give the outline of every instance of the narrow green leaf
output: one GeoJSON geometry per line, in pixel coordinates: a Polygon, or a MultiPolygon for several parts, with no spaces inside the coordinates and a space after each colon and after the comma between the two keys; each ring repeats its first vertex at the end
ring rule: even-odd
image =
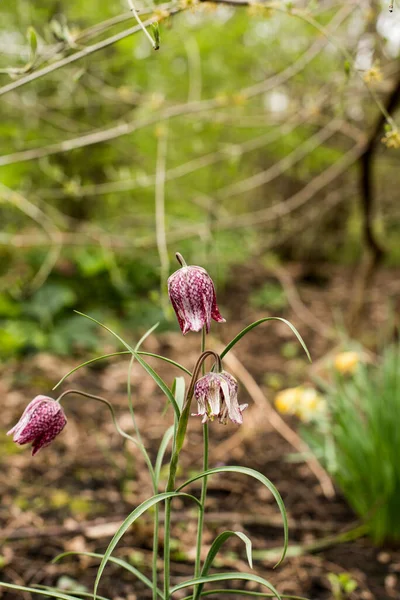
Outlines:
{"type": "Polygon", "coordinates": [[[235,530],[234,534],[241,539],[245,544],[247,558],[250,568],[253,568],[252,553],[252,543],[249,537],[242,532],[236,531],[235,530]]]}
{"type": "Polygon", "coordinates": [[[154,22],[156,23],[152,23],[152,30],[154,38],[155,44],[154,50],[158,50],[160,46],[160,35],[159,26],[158,22],[154,22]]]}
{"type": "MultiPolygon", "coordinates": [[[[61,592],[53,591],[49,591],[41,589],[37,589],[8,583],[0,582],[0,586],[5,588],[12,589],[23,592],[26,592],[39,595],[48,597],[53,599],[66,600],[76,600],[76,596],[71,596],[65,593],[61,592]]],[[[97,598],[100,600],[100,597],[97,598]]]]}
{"type": "MultiPolygon", "coordinates": [[[[212,544],[210,548],[201,571],[201,577],[207,576],[210,568],[215,558],[221,547],[230,537],[237,536],[245,542],[247,557],[250,568],[253,568],[252,561],[252,546],[251,541],[243,532],[226,531],[219,534],[212,544]]],[[[203,584],[200,584],[195,590],[193,596],[193,600],[197,600],[201,595],[203,584]]]]}
{"type": "Polygon", "coordinates": [[[137,352],[126,342],[116,333],[107,326],[90,316],[80,312],[81,311],[73,311],[78,314],[88,319],[97,324],[113,335],[117,339],[121,342],[128,351],[135,356],[135,358],[153,379],[164,393],[168,399],[171,403],[178,418],[180,414],[179,408],[172,393],[166,384],[158,374],[141,357],[138,352],[137,352]]]}
{"type": "MultiPolygon", "coordinates": [[[[148,587],[152,589],[152,581],[148,578],[137,569],[129,563],[122,559],[110,556],[109,561],[123,568],[128,571],[134,575],[148,587]]],[[[75,555],[103,559],[103,555],[101,554],[89,552],[83,552],[69,551],[59,554],[52,560],[52,564],[66,557],[75,555]]],[[[163,593],[159,590],[157,590],[157,594],[163,599],[163,593]]],[[[98,600],[102,600],[100,596],[97,596],[98,600]]],[[[89,595],[93,598],[93,593],[89,595]]]]}
{"type": "Polygon", "coordinates": [[[178,368],[184,372],[191,377],[192,375],[191,371],[179,363],[173,360],[168,358],[161,355],[155,354],[150,352],[146,352],[140,351],[141,352],[137,352],[142,356],[147,356],[155,358],[161,360],[170,364],[178,368]]]}
{"type": "Polygon", "coordinates": [[[278,600],[282,600],[282,598],[278,592],[270,582],[263,578],[254,574],[250,574],[238,572],[230,572],[226,573],[221,573],[193,579],[185,581],[173,587],[170,591],[171,595],[175,592],[182,589],[195,586],[200,584],[211,583],[220,581],[237,580],[252,581],[264,586],[271,591],[278,600]]]}
{"type": "Polygon", "coordinates": [[[135,347],[135,351],[137,352],[143,343],[159,325],[159,322],[157,322],[157,323],[147,330],[139,340],[135,347]]]}
{"type": "Polygon", "coordinates": [[[221,354],[221,360],[241,338],[254,328],[263,323],[272,320],[277,320],[282,322],[286,324],[293,332],[297,338],[304,350],[310,362],[312,362],[308,349],[300,334],[294,326],[290,322],[283,318],[277,317],[267,317],[254,322],[242,330],[226,347],[221,354]]]}
{"type": "Polygon", "coordinates": [[[174,434],[174,427],[173,425],[168,428],[164,434],[158,452],[156,460],[154,472],[156,482],[158,485],[162,463],[163,459],[169,443],[172,438],[174,434]]]}
{"type": "Polygon", "coordinates": [[[252,544],[250,539],[245,534],[241,532],[231,531],[225,531],[220,534],[214,541],[208,553],[206,560],[205,560],[201,574],[203,576],[207,575],[215,557],[219,551],[222,545],[231,537],[236,536],[240,538],[245,544],[247,557],[250,568],[253,568],[252,557],[252,544]]]}
{"type": "Polygon", "coordinates": [[[185,381],[183,377],[177,377],[174,381],[174,395],[177,403],[180,409],[181,412],[182,410],[185,399],[185,387],[186,389],[185,381]]]}
{"type": "MultiPolygon", "coordinates": [[[[277,596],[275,594],[271,594],[260,592],[256,592],[248,590],[230,589],[214,589],[212,590],[202,591],[201,596],[206,596],[233,595],[242,595],[263,598],[274,598],[277,596]]],[[[291,595],[281,594],[281,598],[289,600],[308,600],[307,598],[291,595]]],[[[193,594],[185,597],[181,600],[193,600],[193,594]]]]}
{"type": "Polygon", "coordinates": [[[178,419],[180,415],[180,410],[178,405],[172,393],[166,384],[162,379],[146,361],[144,361],[138,353],[135,353],[135,357],[136,359],[146,371],[150,375],[160,388],[167,397],[173,407],[175,413],[178,419]]]}
{"type": "MultiPolygon", "coordinates": [[[[79,590],[68,590],[70,594],[71,593],[74,594],[74,597],[93,598],[93,593],[81,591],[79,590]]],[[[35,588],[39,589],[40,590],[45,590],[51,592],[58,592],[62,593],[65,591],[55,587],[37,584],[35,584],[35,588]]],[[[110,600],[110,599],[103,596],[98,596],[98,600],[110,600]]]]}
{"type": "Polygon", "coordinates": [[[90,320],[100,326],[107,331],[112,334],[115,338],[119,340],[127,350],[133,354],[136,354],[135,350],[116,333],[107,326],[96,319],[84,313],[75,310],[74,312],[90,320]]]}
{"type": "MultiPolygon", "coordinates": [[[[82,368],[98,361],[116,356],[127,355],[133,354],[127,350],[126,351],[116,352],[107,354],[91,359],[80,364],[72,369],[60,379],[60,381],[53,387],[53,391],[58,387],[72,374],[76,371],[82,368]]],[[[137,353],[143,356],[149,356],[163,361],[173,365],[181,370],[190,376],[193,374],[182,365],[173,360],[163,356],[148,352],[140,351],[137,353]]]]}
{"type": "Polygon", "coordinates": [[[31,55],[31,62],[35,62],[34,61],[36,57],[37,49],[37,35],[35,29],[31,26],[28,28],[27,35],[30,47],[31,55]]]}
{"type": "Polygon", "coordinates": [[[166,499],[181,496],[190,498],[196,502],[201,508],[201,505],[197,498],[189,494],[178,492],[163,492],[163,493],[155,495],[145,501],[141,504],[127,517],[114,535],[105,552],[101,561],[97,574],[94,587],[94,600],[97,598],[97,591],[100,580],[105,567],[110,558],[110,556],[120,540],[132,524],[145,512],[151,507],[160,502],[166,499]]]}
{"type": "Polygon", "coordinates": [[[101,360],[104,359],[116,356],[123,355],[132,354],[128,351],[121,351],[123,352],[118,352],[106,354],[89,360],[82,363],[72,369],[60,379],[56,385],[51,389],[56,390],[69,376],[78,370],[84,367],[101,360]]]}
{"type": "Polygon", "coordinates": [[[288,547],[288,525],[286,511],[283,501],[277,489],[271,481],[262,474],[255,470],[247,467],[235,466],[226,466],[210,469],[201,473],[188,480],[183,484],[178,487],[176,491],[179,491],[188,485],[199,479],[213,474],[231,472],[244,474],[256,479],[265,485],[270,491],[274,497],[277,503],[283,519],[284,537],[284,547],[279,562],[274,566],[277,567],[283,561],[288,547]]]}

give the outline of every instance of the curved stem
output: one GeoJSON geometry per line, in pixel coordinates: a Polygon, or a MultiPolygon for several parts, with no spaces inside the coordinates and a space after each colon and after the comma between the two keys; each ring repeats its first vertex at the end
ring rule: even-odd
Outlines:
{"type": "MultiPolygon", "coordinates": [[[[200,500],[201,506],[199,511],[197,532],[195,566],[195,572],[194,577],[196,578],[200,577],[201,565],[201,552],[204,520],[205,504],[207,493],[207,476],[202,479],[201,495],[200,500]]],[[[204,472],[208,470],[209,438],[208,424],[207,422],[203,424],[203,470],[204,472]]],[[[202,355],[205,351],[206,331],[204,326],[202,330],[201,351],[202,355]]],[[[195,600],[200,589],[201,588],[195,585],[193,599],[195,600]]],[[[205,364],[203,360],[202,367],[202,373],[205,374],[205,364]]]]}
{"type": "Polygon", "coordinates": [[[182,255],[178,252],[177,251],[175,255],[178,262],[179,262],[182,267],[187,267],[187,264],[185,260],[182,255]]]}
{"type": "Polygon", "coordinates": [[[170,536],[171,514],[171,499],[169,498],[165,500],[165,508],[164,531],[164,599],[169,600],[170,596],[169,590],[170,588],[170,536]]]}
{"type": "Polygon", "coordinates": [[[79,390],[74,389],[70,389],[62,393],[55,401],[59,402],[66,396],[70,394],[74,394],[83,396],[100,402],[106,405],[109,409],[112,417],[113,423],[116,429],[121,436],[130,441],[140,448],[141,446],[139,441],[122,430],[117,421],[114,409],[111,403],[103,397],[95,395],[79,390]]]}
{"type": "Polygon", "coordinates": [[[174,437],[174,446],[170,463],[170,468],[167,486],[167,491],[173,491],[175,482],[176,471],[178,466],[179,454],[182,448],[186,432],[188,419],[189,418],[191,402],[194,394],[194,388],[202,366],[207,357],[212,356],[214,357],[217,365],[217,370],[221,372],[221,358],[216,352],[208,350],[202,353],[197,362],[190,383],[185,401],[176,426],[177,428],[174,437]]]}

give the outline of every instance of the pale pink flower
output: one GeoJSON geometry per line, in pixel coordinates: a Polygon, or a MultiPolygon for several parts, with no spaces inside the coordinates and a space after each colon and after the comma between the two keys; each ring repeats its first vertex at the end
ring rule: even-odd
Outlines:
{"type": "Polygon", "coordinates": [[[32,443],[32,455],[34,455],[42,448],[50,444],[63,429],[67,422],[63,409],[59,403],[50,397],[39,395],[34,398],[28,405],[18,422],[6,435],[13,435],[13,441],[20,445],[32,443]]]}
{"type": "Polygon", "coordinates": [[[207,333],[210,331],[211,319],[221,323],[226,321],[221,315],[217,306],[215,290],[212,279],[204,268],[197,266],[183,266],[169,277],[168,282],[168,291],[170,299],[178,319],[181,330],[184,335],[189,331],[199,332],[205,325],[207,333]]]}
{"type": "Polygon", "coordinates": [[[242,424],[243,422],[242,412],[247,408],[247,404],[239,405],[237,395],[238,387],[236,379],[225,371],[219,373],[210,372],[198,380],[195,385],[194,394],[198,404],[198,413],[191,416],[203,416],[202,422],[204,423],[217,417],[221,423],[226,423],[228,416],[233,423],[242,424]]]}

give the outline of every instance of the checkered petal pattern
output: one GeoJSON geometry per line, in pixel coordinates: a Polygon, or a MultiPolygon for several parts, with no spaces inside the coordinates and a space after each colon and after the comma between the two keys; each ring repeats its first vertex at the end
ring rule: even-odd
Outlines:
{"type": "Polygon", "coordinates": [[[35,455],[42,448],[50,444],[63,429],[67,422],[63,409],[60,404],[50,397],[39,395],[34,398],[28,405],[18,422],[6,435],[13,435],[13,441],[20,445],[32,443],[32,455],[35,455]]]}
{"type": "Polygon", "coordinates": [[[225,322],[219,311],[216,300],[215,288],[212,280],[206,270],[198,266],[184,266],[171,275],[168,280],[168,291],[170,299],[176,314],[180,328],[184,335],[190,331],[199,332],[205,325],[207,333],[209,333],[212,319],[220,323],[225,322]]]}
{"type": "Polygon", "coordinates": [[[238,388],[236,379],[224,370],[220,373],[214,373],[210,372],[198,380],[195,385],[194,393],[198,406],[198,412],[191,416],[202,416],[202,422],[213,421],[216,416],[221,423],[226,423],[228,418],[233,422],[237,424],[243,424],[242,412],[247,408],[247,404],[239,405],[237,396],[238,388]]]}

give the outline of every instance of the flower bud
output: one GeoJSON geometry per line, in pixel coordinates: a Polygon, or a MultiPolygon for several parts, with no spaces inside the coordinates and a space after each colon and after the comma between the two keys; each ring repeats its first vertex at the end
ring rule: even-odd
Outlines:
{"type": "Polygon", "coordinates": [[[181,330],[184,335],[189,331],[199,332],[205,325],[207,334],[210,331],[211,319],[221,323],[226,321],[221,315],[217,306],[215,290],[213,282],[206,270],[198,266],[183,266],[168,278],[168,291],[170,299],[178,319],[181,330]]]}
{"type": "Polygon", "coordinates": [[[63,409],[59,403],[50,397],[39,395],[34,398],[28,405],[18,422],[6,435],[13,435],[13,441],[20,445],[32,443],[32,457],[42,448],[50,444],[63,429],[67,422],[63,409]]]}
{"type": "Polygon", "coordinates": [[[205,423],[209,420],[213,421],[214,417],[218,417],[219,421],[225,424],[228,416],[233,423],[242,424],[243,422],[242,412],[247,408],[247,404],[239,405],[237,395],[238,387],[236,379],[224,370],[220,373],[214,373],[210,372],[198,380],[195,385],[194,394],[198,404],[198,413],[191,416],[203,416],[202,422],[205,423]]]}

